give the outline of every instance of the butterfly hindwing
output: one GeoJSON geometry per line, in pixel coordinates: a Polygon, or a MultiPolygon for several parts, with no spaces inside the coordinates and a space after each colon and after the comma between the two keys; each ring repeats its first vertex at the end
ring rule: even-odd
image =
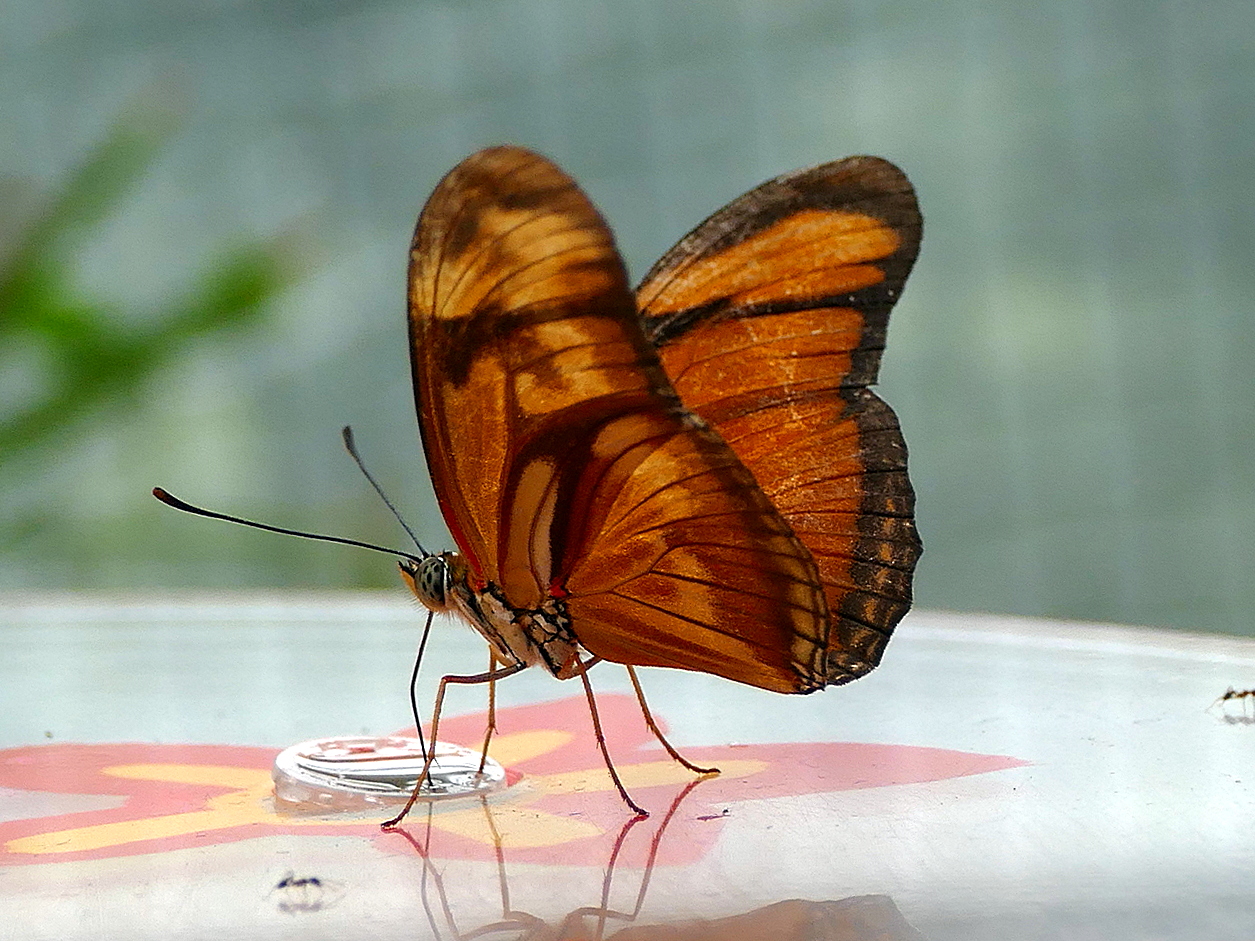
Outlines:
{"type": "Polygon", "coordinates": [[[914,495],[906,472],[906,450],[893,410],[866,387],[876,379],[889,314],[918,252],[922,223],[911,186],[898,168],[879,158],[855,157],[770,180],[720,210],[678,243],[651,270],[636,292],[643,322],[683,403],[720,432],[815,560],[833,618],[827,682],[846,683],[876,666],[891,632],[910,604],[912,571],[922,549],[913,520],[914,495]]]}

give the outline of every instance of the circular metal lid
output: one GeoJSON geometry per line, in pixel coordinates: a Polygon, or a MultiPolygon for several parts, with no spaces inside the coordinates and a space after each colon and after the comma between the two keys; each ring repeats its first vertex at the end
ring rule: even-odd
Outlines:
{"type": "MultiPolygon", "coordinates": [[[[288,747],[276,757],[272,771],[276,802],[323,811],[367,809],[408,800],[426,760],[418,739],[398,736],[370,737],[342,737],[316,739],[288,747]]],[[[486,758],[480,771],[481,752],[440,741],[434,745],[435,757],[419,799],[436,800],[494,791],[505,784],[505,770],[494,759],[486,758]]]]}

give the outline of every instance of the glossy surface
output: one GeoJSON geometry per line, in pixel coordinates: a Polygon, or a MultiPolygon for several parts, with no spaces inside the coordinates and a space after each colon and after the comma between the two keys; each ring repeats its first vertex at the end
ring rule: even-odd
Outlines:
{"type": "MultiPolygon", "coordinates": [[[[371,819],[285,818],[269,802],[268,764],[284,746],[313,737],[398,732],[406,725],[405,683],[421,617],[394,596],[292,596],[128,604],[74,597],[9,599],[0,610],[0,938],[448,938],[502,921],[503,903],[556,929],[579,907],[600,908],[612,857],[608,908],[637,915],[634,922],[607,916],[604,934],[657,939],[661,924],[726,919],[667,937],[793,937],[807,924],[831,938],[881,936],[980,939],[1035,937],[1248,939],[1255,935],[1249,876],[1255,861],[1255,718],[1248,698],[1212,704],[1230,687],[1255,687],[1255,643],[1238,639],[922,612],[904,620],[879,671],[855,684],[806,697],[778,696],[695,674],[656,670],[643,674],[652,705],[689,757],[720,763],[725,774],[695,785],[650,744],[631,708],[626,680],[609,664],[594,670],[610,746],[628,786],[654,816],[631,826],[599,769],[578,689],[532,670],[501,685],[496,755],[515,777],[495,799],[415,816],[405,834],[380,835],[371,819]]],[[[470,632],[450,627],[435,638],[422,685],[430,690],[441,671],[483,669],[484,647],[470,632]]],[[[448,736],[472,746],[482,730],[483,691],[457,691],[448,736]]],[[[498,936],[546,936],[537,921],[518,915],[498,936]]]]}

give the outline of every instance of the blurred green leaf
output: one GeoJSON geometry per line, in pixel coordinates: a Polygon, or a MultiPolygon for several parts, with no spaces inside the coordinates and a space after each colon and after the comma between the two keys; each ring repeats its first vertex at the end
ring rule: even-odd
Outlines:
{"type": "Polygon", "coordinates": [[[121,208],[129,193],[144,177],[177,126],[170,112],[159,109],[122,117],[107,138],[67,178],[24,226],[0,226],[11,233],[9,245],[0,247],[0,336],[9,350],[24,345],[37,352],[41,370],[35,400],[0,413],[0,457],[42,445],[98,409],[124,407],[138,401],[149,377],[179,356],[189,344],[207,335],[238,330],[259,320],[267,303],[292,282],[296,270],[283,239],[255,241],[222,250],[206,267],[197,282],[185,288],[149,326],[137,327],[109,306],[84,296],[71,279],[76,247],[121,208]]]}

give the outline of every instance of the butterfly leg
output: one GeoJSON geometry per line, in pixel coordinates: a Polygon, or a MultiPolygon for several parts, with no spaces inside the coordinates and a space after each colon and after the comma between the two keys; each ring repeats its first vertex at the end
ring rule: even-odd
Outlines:
{"type": "MultiPolygon", "coordinates": [[[[480,761],[477,773],[482,775],[486,764],[490,741],[496,729],[495,716],[495,678],[488,681],[488,698],[487,723],[480,761]]],[[[497,655],[490,650],[489,669],[490,674],[497,668],[498,660],[497,655]]]]}
{"type": "Polygon", "coordinates": [[[626,790],[620,779],[609,754],[599,717],[591,684],[588,678],[588,669],[598,658],[582,663],[578,673],[583,684],[591,714],[596,740],[614,785],[629,808],[642,817],[648,817],[649,813],[635,803],[626,790]]]}
{"type": "Polygon", "coordinates": [[[705,768],[694,765],[678,753],[666,739],[657,725],[648,707],[634,667],[629,664],[625,664],[626,669],[633,686],[646,723],[649,728],[672,758],[686,768],[698,774],[720,774],[720,769],[714,767],[705,768]]]}
{"type": "Polygon", "coordinates": [[[427,780],[430,769],[435,757],[435,749],[438,738],[438,727],[443,701],[448,684],[473,685],[492,682],[515,674],[526,668],[526,663],[519,661],[502,668],[475,675],[445,675],[440,681],[434,706],[431,730],[432,746],[409,799],[400,813],[381,824],[381,829],[394,829],[409,812],[419,797],[423,782],[427,780]]]}

